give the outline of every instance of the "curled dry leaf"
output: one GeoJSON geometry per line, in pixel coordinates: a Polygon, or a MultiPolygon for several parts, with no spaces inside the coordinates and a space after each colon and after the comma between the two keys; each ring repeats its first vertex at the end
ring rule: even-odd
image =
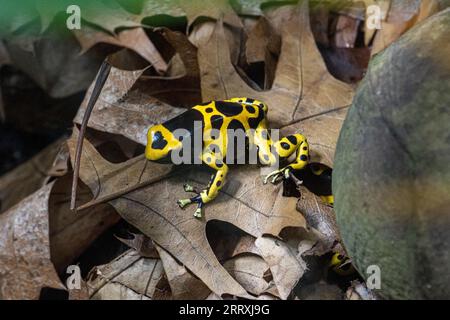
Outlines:
{"type": "MultiPolygon", "coordinates": [[[[92,112],[89,122],[90,127],[98,130],[122,135],[141,144],[146,145],[146,135],[148,128],[152,125],[166,121],[185,111],[183,108],[171,107],[162,101],[166,101],[174,105],[186,107],[200,102],[199,73],[196,49],[183,34],[164,29],[163,36],[179,55],[183,63],[185,73],[170,77],[158,77],[143,75],[148,66],[136,57],[123,52],[116,54],[111,57],[112,62],[119,62],[120,66],[116,67],[112,66],[111,70],[101,94],[92,112]]],[[[78,124],[82,121],[94,84],[92,84],[84,100],[74,121],[78,124]]]]}
{"type": "Polygon", "coordinates": [[[55,158],[60,150],[64,140],[59,140],[47,147],[28,161],[4,175],[0,179],[0,213],[8,209],[26,197],[42,187],[48,177],[54,162],[55,158]]]}
{"type": "Polygon", "coordinates": [[[245,54],[248,65],[254,65],[260,63],[264,63],[264,82],[263,89],[269,89],[273,82],[275,75],[277,60],[276,60],[279,55],[281,46],[281,38],[275,31],[265,17],[261,17],[253,28],[248,32],[248,38],[245,45],[245,54]]]}
{"type": "MultiPolygon", "coordinates": [[[[248,296],[246,292],[226,271],[219,263],[208,243],[205,232],[206,222],[210,220],[220,220],[231,223],[253,236],[258,237],[266,233],[276,235],[286,226],[304,226],[304,220],[295,209],[295,199],[282,198],[282,189],[278,186],[263,186],[259,168],[244,166],[233,171],[228,182],[217,199],[206,208],[206,221],[195,219],[191,212],[180,210],[175,200],[186,196],[182,186],[185,179],[205,186],[209,180],[209,173],[195,170],[183,170],[183,175],[176,175],[143,188],[135,190],[110,202],[122,216],[126,220],[137,228],[174,256],[205,283],[211,290],[220,295],[227,294],[244,297],[248,296]],[[263,200],[255,204],[253,200],[262,193],[266,194],[263,200]]],[[[136,185],[141,178],[143,168],[147,179],[165,176],[160,173],[170,167],[144,161],[143,156],[124,164],[114,165],[104,160],[89,142],[85,141],[81,164],[80,178],[97,194],[120,189],[126,182],[127,186],[136,185]],[[130,171],[125,175],[121,173],[117,175],[111,174],[120,167],[132,167],[139,163],[140,170],[130,171]]],[[[70,152],[73,156],[73,142],[70,152]]]]}
{"type": "Polygon", "coordinates": [[[129,233],[132,238],[128,239],[129,238],[123,238],[116,236],[117,239],[128,246],[136,251],[139,256],[147,258],[160,258],[157,250],[155,245],[152,240],[143,234],[139,234],[129,233]]]}
{"type": "Polygon", "coordinates": [[[141,257],[133,250],[128,250],[114,260],[107,264],[95,268],[89,273],[87,282],[90,298],[96,300],[144,300],[170,298],[170,292],[166,285],[164,277],[164,270],[160,259],[150,259],[141,257]]]}
{"type": "Polygon", "coordinates": [[[381,24],[381,28],[376,34],[374,40],[372,51],[372,55],[373,55],[381,51],[398,39],[398,38],[415,25],[436,13],[443,10],[450,5],[446,0],[431,0],[427,1],[411,0],[405,1],[395,0],[391,0],[388,8],[386,17],[381,24]]]}
{"type": "Polygon", "coordinates": [[[0,216],[0,299],[38,299],[42,288],[46,287],[60,289],[65,289],[60,280],[50,259],[50,254],[48,212],[48,201],[53,184],[50,183],[23,200],[23,201],[0,216]]]}
{"type": "Polygon", "coordinates": [[[81,46],[81,54],[83,54],[95,45],[99,43],[106,43],[119,46],[120,47],[124,47],[134,51],[149,62],[155,69],[158,73],[164,73],[168,67],[166,63],[154,45],[146,34],[143,28],[135,28],[124,30],[115,35],[111,35],[85,26],[82,31],[75,31],[74,33],[81,46]]]}
{"type": "Polygon", "coordinates": [[[184,300],[204,300],[211,292],[202,281],[197,278],[165,250],[161,246],[155,245],[158,251],[166,274],[167,279],[171,289],[173,299],[184,300]]]}
{"type": "Polygon", "coordinates": [[[179,3],[185,12],[187,17],[189,26],[191,26],[197,19],[202,18],[216,19],[214,20],[222,19],[226,23],[231,26],[238,28],[243,27],[240,20],[231,7],[228,0],[205,1],[201,0],[192,0],[190,1],[180,1],[179,3]]]}
{"type": "Polygon", "coordinates": [[[197,49],[188,39],[185,34],[164,28],[160,29],[160,33],[163,37],[173,49],[175,53],[171,61],[171,73],[166,77],[156,77],[145,75],[138,79],[135,88],[138,92],[143,92],[171,105],[177,107],[182,107],[186,108],[202,102],[200,83],[200,73],[197,58],[197,49]],[[174,70],[179,71],[174,73],[174,70]]]}
{"type": "Polygon", "coordinates": [[[80,47],[78,42],[70,30],[62,29],[55,24],[51,24],[50,28],[41,36],[37,37],[33,37],[28,35],[22,35],[14,36],[5,43],[5,47],[7,48],[12,64],[18,68],[30,77],[53,98],[61,98],[69,96],[84,90],[89,87],[90,82],[94,79],[96,71],[101,62],[99,56],[99,52],[91,51],[83,55],[79,55],[80,47]]]}
{"type": "Polygon", "coordinates": [[[109,2],[95,1],[86,1],[83,5],[83,20],[87,21],[104,29],[108,31],[113,35],[118,28],[122,28],[141,27],[140,23],[136,22],[133,14],[127,11],[118,4],[118,3],[110,1],[109,2]],[[105,17],[109,17],[106,20],[105,17]]]}
{"type": "MultiPolygon", "coordinates": [[[[282,133],[285,135],[300,131],[306,136],[311,147],[311,161],[323,163],[332,168],[334,161],[334,154],[340,130],[346,115],[348,108],[341,109],[310,118],[282,129],[282,133]]],[[[334,210],[325,204],[321,199],[305,188],[301,186],[301,197],[297,204],[297,209],[302,213],[306,220],[309,227],[313,229],[313,232],[318,232],[317,235],[320,242],[316,250],[317,254],[322,254],[332,248],[336,242],[341,242],[341,240],[337,226],[334,210]]]]}
{"type": "Polygon", "coordinates": [[[255,243],[259,250],[260,254],[268,264],[281,299],[287,299],[298,282],[303,275],[307,268],[306,264],[301,257],[302,251],[297,255],[287,244],[280,240],[269,237],[259,237],[255,243]]]}
{"type": "Polygon", "coordinates": [[[235,257],[225,262],[224,267],[233,277],[239,283],[250,293],[258,297],[264,293],[269,293],[276,296],[279,296],[278,292],[273,281],[271,280],[272,276],[270,274],[269,266],[265,260],[259,256],[255,255],[244,254],[235,257]]]}
{"type": "MultiPolygon", "coordinates": [[[[107,79],[101,94],[92,112],[89,122],[89,127],[102,131],[122,135],[141,144],[146,144],[146,134],[148,127],[159,121],[165,121],[183,112],[185,109],[177,108],[171,108],[166,104],[149,95],[144,91],[133,90],[133,87],[137,80],[147,68],[146,66],[134,71],[130,71],[116,68],[113,66],[107,79]]],[[[89,98],[91,96],[94,85],[94,83],[88,91],[84,100],[74,121],[81,124],[89,98]]]]}
{"type": "Polygon", "coordinates": [[[281,34],[282,46],[274,81],[271,90],[259,92],[249,87],[236,71],[230,60],[230,52],[226,40],[224,27],[219,21],[208,43],[199,45],[199,61],[201,76],[202,97],[206,100],[223,99],[235,96],[249,96],[265,102],[269,105],[268,117],[272,126],[279,127],[302,119],[350,105],[353,94],[351,87],[335,79],[329,74],[317,48],[309,25],[308,2],[303,0],[298,6],[284,6],[276,9],[268,15],[268,19],[276,30],[281,34]]]}

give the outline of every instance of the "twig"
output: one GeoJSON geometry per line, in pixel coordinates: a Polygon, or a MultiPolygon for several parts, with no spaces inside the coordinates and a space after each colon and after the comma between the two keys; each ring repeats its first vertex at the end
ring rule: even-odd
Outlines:
{"type": "Polygon", "coordinates": [[[104,60],[100,68],[94,87],[84,114],[79,134],[76,148],[76,152],[74,164],[74,171],[72,185],[71,200],[70,209],[73,210],[75,209],[76,198],[77,194],[78,181],[80,166],[81,155],[84,137],[87,126],[91,113],[98,98],[101,92],[110,72],[111,66],[106,59],[104,60]]]}

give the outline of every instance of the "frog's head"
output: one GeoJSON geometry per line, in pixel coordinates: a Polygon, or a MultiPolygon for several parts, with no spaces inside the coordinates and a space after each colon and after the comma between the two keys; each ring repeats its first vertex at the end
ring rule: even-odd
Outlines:
{"type": "Polygon", "coordinates": [[[263,110],[266,115],[268,111],[268,106],[264,103],[261,101],[255,99],[243,97],[239,97],[237,98],[232,98],[228,100],[231,102],[235,102],[243,104],[246,104],[259,107],[263,110]]]}
{"type": "Polygon", "coordinates": [[[170,162],[170,159],[172,150],[176,149],[181,147],[181,142],[175,138],[171,131],[162,125],[158,124],[153,126],[149,128],[147,135],[147,143],[145,153],[146,158],[152,161],[164,163],[170,162]]]}

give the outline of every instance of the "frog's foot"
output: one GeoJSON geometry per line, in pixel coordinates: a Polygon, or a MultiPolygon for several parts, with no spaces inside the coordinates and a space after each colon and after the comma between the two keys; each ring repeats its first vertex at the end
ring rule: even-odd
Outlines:
{"type": "Polygon", "coordinates": [[[185,192],[191,192],[199,194],[198,193],[198,192],[194,186],[193,188],[193,186],[186,183],[183,186],[185,192]]]}
{"type": "Polygon", "coordinates": [[[270,181],[272,184],[276,184],[280,178],[283,179],[289,179],[290,176],[289,171],[290,173],[290,169],[289,167],[285,167],[285,168],[278,170],[274,171],[265,177],[263,183],[266,184],[270,178],[272,180],[270,181]]]}
{"type": "Polygon", "coordinates": [[[198,206],[195,212],[194,213],[194,217],[196,218],[200,218],[198,219],[202,218],[202,210],[203,202],[199,202],[198,205],[198,206]]]}
{"type": "Polygon", "coordinates": [[[194,213],[194,217],[199,218],[203,217],[202,216],[202,210],[203,202],[200,195],[198,195],[194,197],[189,199],[182,199],[177,201],[177,202],[181,209],[185,209],[188,205],[195,203],[196,203],[199,205],[194,213]]]}
{"type": "Polygon", "coordinates": [[[188,205],[192,203],[191,199],[179,199],[181,200],[177,200],[177,203],[181,209],[185,209],[188,205]]]}

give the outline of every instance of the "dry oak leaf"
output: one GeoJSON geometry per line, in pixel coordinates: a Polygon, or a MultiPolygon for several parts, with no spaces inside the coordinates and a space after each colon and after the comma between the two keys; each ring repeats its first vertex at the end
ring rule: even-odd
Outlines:
{"type": "Polygon", "coordinates": [[[49,183],[0,216],[0,299],[38,299],[42,288],[47,287],[65,290],[50,259],[50,250],[48,212],[48,201],[53,183],[49,183]]]}
{"type": "Polygon", "coordinates": [[[250,254],[242,254],[225,262],[224,267],[233,277],[238,282],[250,293],[258,297],[266,292],[275,296],[279,296],[278,292],[274,283],[270,278],[272,278],[267,262],[261,256],[250,254]]]}
{"type": "MultiPolygon", "coordinates": [[[[449,6],[450,2],[447,0],[426,0],[428,1],[412,0],[405,1],[397,0],[390,0],[383,3],[383,7],[386,11],[386,15],[381,24],[381,29],[376,32],[373,44],[372,55],[376,54],[386,48],[412,27],[422,21],[436,13],[443,10],[449,6]]],[[[376,1],[370,0],[372,1],[366,1],[368,5],[376,1]]]]}
{"type": "MultiPolygon", "coordinates": [[[[183,182],[187,180],[203,187],[209,182],[209,174],[193,168],[193,170],[183,170],[183,174],[177,174],[141,189],[137,189],[110,202],[124,219],[136,227],[160,246],[169,252],[198,277],[214,292],[219,295],[226,294],[244,297],[249,297],[247,293],[226,271],[219,262],[208,243],[205,230],[206,223],[211,220],[219,220],[231,223],[246,232],[256,237],[266,234],[276,235],[287,226],[305,227],[304,218],[295,209],[296,199],[282,198],[282,190],[280,186],[263,186],[260,169],[243,166],[232,171],[229,180],[216,200],[206,207],[206,220],[199,220],[193,217],[192,212],[181,210],[176,203],[176,199],[185,198],[186,194],[183,189],[183,182]],[[255,203],[254,199],[259,199],[262,192],[265,196],[263,200],[255,203]]],[[[148,162],[142,157],[132,159],[124,164],[112,164],[104,160],[89,142],[85,141],[81,162],[80,179],[90,187],[94,194],[110,194],[124,185],[137,185],[139,181],[150,180],[156,177],[160,180],[172,167],[148,162]],[[134,166],[140,170],[130,171],[119,173],[125,168],[134,166]],[[119,171],[118,175],[112,174],[119,171]]],[[[74,132],[70,150],[73,157],[76,132],[74,132]]]]}
{"type": "Polygon", "coordinates": [[[197,278],[165,250],[159,246],[155,245],[159,253],[164,269],[172,294],[172,299],[183,300],[204,300],[211,292],[202,281],[197,278]]]}
{"type": "Polygon", "coordinates": [[[202,17],[216,20],[221,19],[229,25],[237,28],[241,28],[242,24],[239,18],[234,11],[230,5],[228,0],[205,1],[201,0],[191,0],[189,1],[179,1],[179,4],[183,9],[186,13],[187,18],[189,27],[198,19],[202,17]]]}
{"type": "Polygon", "coordinates": [[[96,267],[90,271],[87,282],[90,298],[96,300],[144,300],[170,298],[169,292],[164,284],[164,271],[161,260],[140,257],[134,250],[128,250],[114,260],[107,264],[96,267]]]}
{"type": "Polygon", "coordinates": [[[283,6],[272,11],[268,19],[281,35],[282,39],[281,53],[279,59],[272,88],[267,91],[256,91],[248,86],[236,71],[231,61],[223,24],[218,22],[213,33],[208,42],[199,45],[198,49],[201,78],[202,95],[204,100],[209,100],[230,98],[234,96],[247,96],[263,101],[269,105],[268,119],[273,127],[278,127],[292,123],[301,119],[347,106],[351,103],[353,91],[350,86],[337,80],[330,75],[315,43],[310,27],[307,1],[302,1],[298,6],[283,6]]]}
{"type": "MultiPolygon", "coordinates": [[[[201,102],[201,96],[199,84],[199,69],[197,59],[197,50],[182,33],[163,29],[162,34],[179,55],[184,67],[184,73],[168,77],[159,77],[143,75],[149,66],[126,52],[120,52],[110,57],[113,62],[119,62],[116,68],[113,63],[110,73],[89,119],[89,127],[102,131],[122,135],[145,146],[147,140],[146,134],[149,127],[155,124],[164,122],[184,112],[185,108],[173,107],[162,101],[166,101],[173,105],[185,107],[201,102]]],[[[87,103],[92,93],[94,83],[92,83],[78,112],[74,122],[81,123],[85,112],[87,103]]]]}
{"type": "MultiPolygon", "coordinates": [[[[278,239],[266,236],[264,237],[260,237],[254,242],[259,250],[260,254],[268,264],[281,299],[287,299],[296,285],[307,269],[306,262],[300,257],[303,252],[297,253],[294,251],[284,242],[278,239]]],[[[305,248],[306,252],[309,248],[305,248]]]]}
{"type": "MultiPolygon", "coordinates": [[[[120,69],[113,66],[100,95],[95,105],[89,120],[88,126],[97,130],[122,135],[138,143],[145,145],[147,140],[147,131],[150,126],[157,123],[161,123],[174,117],[185,111],[185,109],[172,107],[158,100],[150,95],[150,93],[142,90],[134,89],[134,85],[148,67],[148,64],[138,69],[130,70],[120,69]]],[[[94,85],[94,82],[89,89],[81,106],[74,120],[75,123],[81,123],[84,115],[89,98],[91,96],[94,85]]]]}
{"type": "Polygon", "coordinates": [[[19,202],[26,197],[42,187],[45,183],[48,177],[56,156],[60,149],[63,142],[62,140],[58,140],[40,152],[28,161],[0,177],[0,213],[8,209],[19,202]]]}
{"type": "Polygon", "coordinates": [[[168,66],[155,46],[147,36],[143,28],[138,27],[138,28],[127,29],[120,32],[116,35],[111,35],[102,31],[96,30],[90,27],[84,27],[82,31],[75,31],[74,33],[81,46],[81,50],[80,54],[83,54],[98,43],[105,43],[127,48],[136,52],[150,63],[158,73],[163,73],[167,71],[168,66]]]}

